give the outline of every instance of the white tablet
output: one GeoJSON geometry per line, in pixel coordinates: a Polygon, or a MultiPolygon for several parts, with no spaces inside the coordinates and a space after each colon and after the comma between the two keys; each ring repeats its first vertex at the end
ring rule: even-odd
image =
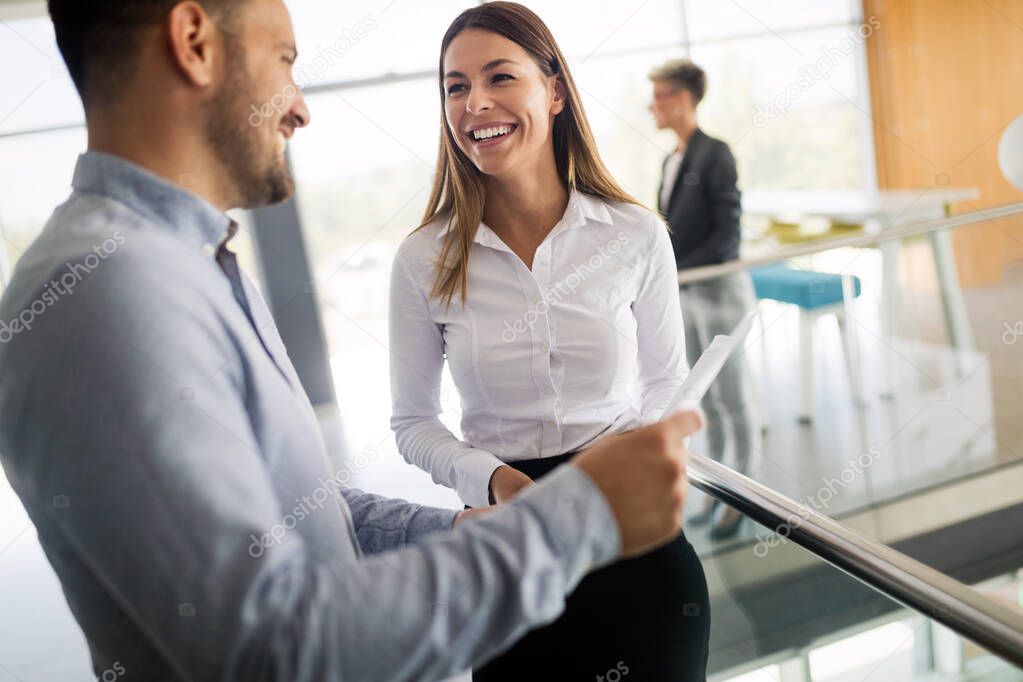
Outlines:
{"type": "Polygon", "coordinates": [[[714,337],[711,343],[693,366],[674,397],[658,419],[663,418],[683,409],[692,409],[698,407],[709,388],[735,350],[739,348],[752,327],[757,311],[755,310],[746,314],[729,335],[719,335],[714,337]]]}

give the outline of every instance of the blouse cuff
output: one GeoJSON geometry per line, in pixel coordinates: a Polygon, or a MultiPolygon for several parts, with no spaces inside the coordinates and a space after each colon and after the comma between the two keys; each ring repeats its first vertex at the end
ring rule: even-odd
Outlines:
{"type": "Polygon", "coordinates": [[[481,450],[473,450],[460,457],[455,465],[456,475],[456,482],[455,489],[464,504],[474,508],[482,508],[490,505],[489,496],[489,484],[494,471],[505,463],[491,453],[481,450]]]}

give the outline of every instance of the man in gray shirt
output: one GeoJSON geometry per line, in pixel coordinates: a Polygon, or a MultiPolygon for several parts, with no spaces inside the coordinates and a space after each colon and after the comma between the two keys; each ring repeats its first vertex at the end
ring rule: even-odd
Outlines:
{"type": "Polygon", "coordinates": [[[91,649],[95,672],[115,669],[124,680],[437,680],[486,661],[561,612],[565,597],[589,570],[651,550],[677,535],[686,486],[684,438],[701,426],[694,412],[599,442],[511,502],[489,510],[456,513],[376,496],[346,487],[343,472],[331,476],[313,412],[267,309],[227,246],[237,228],[223,211],[284,200],[294,190],[283,155],[285,139],[309,122],[309,113],[290,73],[296,54],[290,21],[282,0],[124,0],[94,3],[49,0],[59,46],[85,105],[90,147],[76,166],[72,193],[21,260],[0,304],[0,450],[5,472],[26,507],[91,649]]]}

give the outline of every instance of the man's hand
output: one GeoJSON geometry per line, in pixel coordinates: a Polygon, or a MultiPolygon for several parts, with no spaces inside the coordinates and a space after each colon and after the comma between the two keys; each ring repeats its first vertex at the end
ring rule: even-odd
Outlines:
{"type": "Polygon", "coordinates": [[[617,520],[622,540],[622,556],[627,557],[640,555],[665,543],[675,537],[681,530],[681,514],[687,494],[686,466],[689,455],[682,440],[703,428],[702,419],[697,411],[682,411],[663,421],[622,434],[605,437],[575,457],[571,463],[585,472],[603,492],[617,520]]]}
{"type": "Polygon", "coordinates": [[[533,484],[533,480],[525,474],[508,465],[502,465],[495,470],[491,477],[489,488],[491,497],[497,505],[507,501],[523,489],[533,484]]]}

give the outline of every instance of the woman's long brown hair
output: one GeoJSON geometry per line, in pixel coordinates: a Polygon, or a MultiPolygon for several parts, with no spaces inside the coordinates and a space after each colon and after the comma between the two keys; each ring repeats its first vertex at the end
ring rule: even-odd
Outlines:
{"type": "Polygon", "coordinates": [[[456,36],[470,28],[489,31],[513,41],[530,54],[545,76],[559,78],[566,93],[565,107],[555,118],[552,135],[558,175],[568,187],[606,200],[639,204],[615,182],[600,157],[575,84],[562,53],[549,29],[534,12],[514,2],[494,1],[466,10],[455,19],[443,37],[438,70],[441,105],[441,127],[440,144],[433,189],[419,230],[440,216],[449,217],[452,227],[445,236],[430,297],[441,299],[448,307],[456,293],[460,293],[463,306],[467,297],[469,256],[474,237],[483,218],[486,197],[483,175],[459,148],[446,122],[443,77],[446,51],[456,36]]]}

